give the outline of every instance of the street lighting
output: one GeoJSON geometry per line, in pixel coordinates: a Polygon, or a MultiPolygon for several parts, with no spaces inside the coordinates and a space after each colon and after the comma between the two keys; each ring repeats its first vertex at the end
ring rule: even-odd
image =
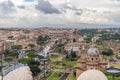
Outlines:
{"type": "Polygon", "coordinates": [[[1,65],[0,63],[1,67],[0,65],[1,69],[1,80],[3,80],[3,71],[2,73],[3,63],[2,65],[3,61],[3,55],[1,51],[0,53],[0,57],[1,65]]]}
{"type": "Polygon", "coordinates": [[[106,71],[111,74],[112,74],[112,80],[114,80],[114,74],[119,74],[120,73],[120,69],[116,68],[107,68],[106,71]]]}
{"type": "Polygon", "coordinates": [[[43,62],[44,68],[44,78],[46,73],[45,71],[46,69],[46,64],[45,63],[49,60],[46,58],[40,59],[41,62],[43,62]]]}

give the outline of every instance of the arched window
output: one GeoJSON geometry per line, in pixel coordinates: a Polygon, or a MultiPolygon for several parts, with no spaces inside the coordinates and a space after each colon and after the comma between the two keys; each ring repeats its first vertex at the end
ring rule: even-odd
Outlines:
{"type": "Polygon", "coordinates": [[[92,58],[92,62],[94,59],[95,58],[92,58]]]}

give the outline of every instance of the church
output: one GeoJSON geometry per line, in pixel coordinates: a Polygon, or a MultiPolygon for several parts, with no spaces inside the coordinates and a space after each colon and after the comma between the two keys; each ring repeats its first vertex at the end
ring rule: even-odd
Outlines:
{"type": "Polygon", "coordinates": [[[94,46],[96,45],[92,45],[88,50],[86,55],[85,53],[82,57],[81,55],[81,58],[77,60],[76,74],[76,78],[78,78],[80,74],[87,70],[93,70],[94,69],[99,70],[103,70],[107,68],[107,62],[104,58],[103,60],[102,54],[101,56],[99,50],[94,46]]]}

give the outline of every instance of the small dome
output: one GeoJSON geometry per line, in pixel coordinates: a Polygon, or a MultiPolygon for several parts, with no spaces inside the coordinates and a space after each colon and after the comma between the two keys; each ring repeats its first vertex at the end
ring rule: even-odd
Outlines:
{"type": "Polygon", "coordinates": [[[101,71],[97,70],[88,70],[84,72],[76,79],[79,80],[109,80],[107,78],[101,71]]]}
{"type": "Polygon", "coordinates": [[[87,53],[90,54],[99,54],[99,50],[96,48],[92,46],[92,47],[88,49],[87,53]]]}
{"type": "Polygon", "coordinates": [[[23,67],[22,67],[14,70],[9,73],[5,76],[3,80],[33,80],[32,74],[29,67],[27,66],[23,67]]]}

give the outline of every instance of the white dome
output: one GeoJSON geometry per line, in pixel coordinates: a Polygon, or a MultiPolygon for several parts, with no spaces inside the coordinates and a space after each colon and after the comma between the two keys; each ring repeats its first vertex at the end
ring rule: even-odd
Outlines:
{"type": "Polygon", "coordinates": [[[77,80],[109,80],[107,78],[101,71],[97,70],[88,70],[84,72],[83,72],[78,78],[77,80]]]}
{"type": "Polygon", "coordinates": [[[2,80],[2,77],[0,75],[0,80],[2,80]]]}
{"type": "Polygon", "coordinates": [[[29,67],[28,66],[24,66],[26,67],[23,67],[16,69],[13,71],[9,73],[5,76],[3,80],[33,80],[32,74],[29,67]]]}
{"type": "Polygon", "coordinates": [[[93,47],[92,47],[88,49],[87,53],[90,54],[99,54],[99,50],[97,48],[93,47]]]}

